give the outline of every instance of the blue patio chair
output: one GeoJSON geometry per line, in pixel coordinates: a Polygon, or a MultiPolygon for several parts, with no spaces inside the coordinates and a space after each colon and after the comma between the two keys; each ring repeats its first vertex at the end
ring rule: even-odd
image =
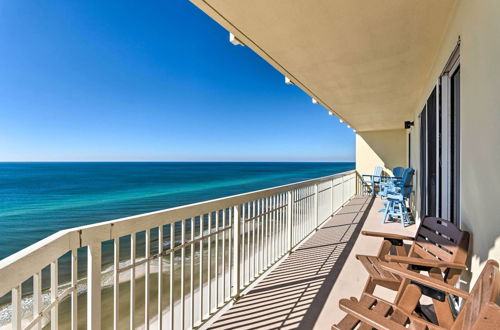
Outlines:
{"type": "Polygon", "coordinates": [[[402,226],[405,227],[405,225],[411,223],[410,217],[406,203],[410,197],[412,189],[412,181],[415,170],[409,168],[404,171],[400,185],[395,185],[393,189],[388,190],[387,195],[387,202],[385,210],[384,215],[381,222],[385,223],[387,219],[391,220],[397,217],[399,217],[402,226]]]}
{"type": "Polygon", "coordinates": [[[405,170],[403,167],[395,167],[393,170],[393,176],[382,176],[381,179],[379,193],[378,195],[381,197],[386,197],[388,191],[393,189],[396,185],[400,184],[403,175],[405,170]]]}
{"type": "Polygon", "coordinates": [[[381,181],[382,169],[381,165],[374,168],[374,174],[372,175],[367,175],[369,174],[362,175],[363,194],[365,194],[367,188],[371,186],[371,194],[374,195],[375,193],[376,185],[379,185],[381,181]]]}
{"type": "Polygon", "coordinates": [[[393,177],[402,177],[403,174],[405,169],[402,167],[395,167],[393,170],[393,177]]]}

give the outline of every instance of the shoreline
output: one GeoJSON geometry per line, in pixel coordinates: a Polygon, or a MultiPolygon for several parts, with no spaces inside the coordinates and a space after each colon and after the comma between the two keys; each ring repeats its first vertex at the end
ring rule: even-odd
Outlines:
{"type": "MultiPolygon", "coordinates": [[[[101,297],[101,309],[102,329],[113,329],[113,308],[114,304],[113,283],[113,269],[112,265],[103,265],[101,297]]],[[[144,328],[145,312],[145,275],[146,263],[135,267],[135,328],[144,328]]],[[[118,328],[128,328],[130,320],[130,270],[120,274],[119,305],[119,321],[118,328]]],[[[150,326],[158,323],[158,296],[157,292],[158,282],[158,258],[150,261],[150,281],[149,304],[150,326]]],[[[170,309],[169,302],[170,298],[169,277],[169,257],[164,257],[162,270],[163,285],[162,300],[163,304],[162,315],[163,323],[167,325],[170,321],[170,309]]],[[[179,256],[176,254],[174,270],[174,290],[173,294],[175,323],[178,324],[181,313],[180,288],[181,284],[179,256]]],[[[185,324],[190,324],[191,316],[190,277],[191,273],[189,252],[186,251],[184,288],[185,306],[185,324]]],[[[87,280],[85,278],[78,281],[78,327],[86,328],[86,297],[87,280]]],[[[60,327],[65,328],[70,327],[71,319],[71,294],[59,303],[58,314],[60,327]]],[[[194,285],[193,293],[196,303],[194,304],[195,322],[199,319],[199,293],[200,289],[199,280],[199,253],[195,253],[194,267],[193,271],[194,285]]],[[[26,326],[32,321],[32,294],[22,298],[22,325],[26,326]]],[[[203,309],[205,315],[208,308],[208,285],[206,276],[207,268],[206,260],[207,250],[205,245],[204,250],[203,291],[204,296],[203,309]]],[[[10,303],[0,307],[0,315],[3,314],[3,319],[0,330],[11,329],[10,318],[11,314],[10,303]],[[5,317],[8,312],[9,318],[5,317]]],[[[212,263],[211,271],[212,277],[212,309],[215,305],[215,264],[212,263]]],[[[221,262],[219,262],[219,304],[222,300],[222,271],[221,262]]],[[[44,308],[50,304],[50,290],[43,290],[43,304],[44,308]]],[[[229,269],[226,266],[226,294],[230,292],[229,269]]],[[[50,313],[48,313],[42,322],[44,329],[49,329],[50,313]]],[[[59,285],[59,293],[68,287],[69,283],[59,285]]],[[[121,262],[121,267],[130,263],[121,262]]],[[[228,250],[226,250],[226,259],[228,256],[228,250]]]]}

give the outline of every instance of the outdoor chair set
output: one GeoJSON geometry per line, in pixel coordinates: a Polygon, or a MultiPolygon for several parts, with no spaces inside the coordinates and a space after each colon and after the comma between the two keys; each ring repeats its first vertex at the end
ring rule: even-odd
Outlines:
{"type": "Polygon", "coordinates": [[[411,223],[410,214],[406,205],[411,195],[412,189],[412,181],[415,171],[410,168],[397,167],[393,169],[393,176],[382,176],[382,167],[377,166],[374,171],[373,175],[362,175],[363,190],[363,194],[365,194],[369,188],[373,197],[378,186],[379,190],[378,195],[382,198],[386,198],[385,209],[383,209],[384,215],[381,221],[382,224],[389,220],[399,218],[402,226],[408,225],[411,223]]]}
{"type": "Polygon", "coordinates": [[[414,237],[372,232],[362,232],[365,235],[384,238],[377,256],[356,255],[367,271],[369,277],[359,300],[354,297],[339,300],[340,309],[348,314],[339,322],[331,327],[336,330],[357,329],[420,329],[424,330],[439,329],[500,329],[500,307],[496,303],[500,293],[500,273],[498,263],[492,259],[487,262],[470,293],[455,287],[463,270],[467,269],[465,264],[468,252],[469,233],[461,230],[448,220],[432,217],[425,217],[414,237]],[[378,285],[398,292],[393,302],[387,301],[373,295],[376,285],[378,285]],[[424,309],[420,299],[424,296],[431,297],[433,309],[424,309]],[[463,299],[462,307],[457,311],[456,298],[463,299]],[[413,241],[408,252],[402,241],[413,241]]]}

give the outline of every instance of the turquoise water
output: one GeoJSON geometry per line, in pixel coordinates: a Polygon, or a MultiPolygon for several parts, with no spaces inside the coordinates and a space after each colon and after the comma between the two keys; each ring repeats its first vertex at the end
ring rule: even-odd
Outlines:
{"type": "Polygon", "coordinates": [[[0,259],[24,248],[62,229],[188,204],[328,175],[354,169],[354,163],[230,163],[171,162],[167,163],[0,163],[0,259]]]}

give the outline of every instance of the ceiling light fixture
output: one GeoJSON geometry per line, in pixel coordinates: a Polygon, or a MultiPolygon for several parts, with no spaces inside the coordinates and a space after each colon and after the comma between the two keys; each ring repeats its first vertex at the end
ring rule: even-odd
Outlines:
{"type": "Polygon", "coordinates": [[[238,39],[235,35],[230,32],[229,35],[229,41],[234,45],[236,45],[245,46],[243,42],[240,42],[242,41],[238,39]]]}

